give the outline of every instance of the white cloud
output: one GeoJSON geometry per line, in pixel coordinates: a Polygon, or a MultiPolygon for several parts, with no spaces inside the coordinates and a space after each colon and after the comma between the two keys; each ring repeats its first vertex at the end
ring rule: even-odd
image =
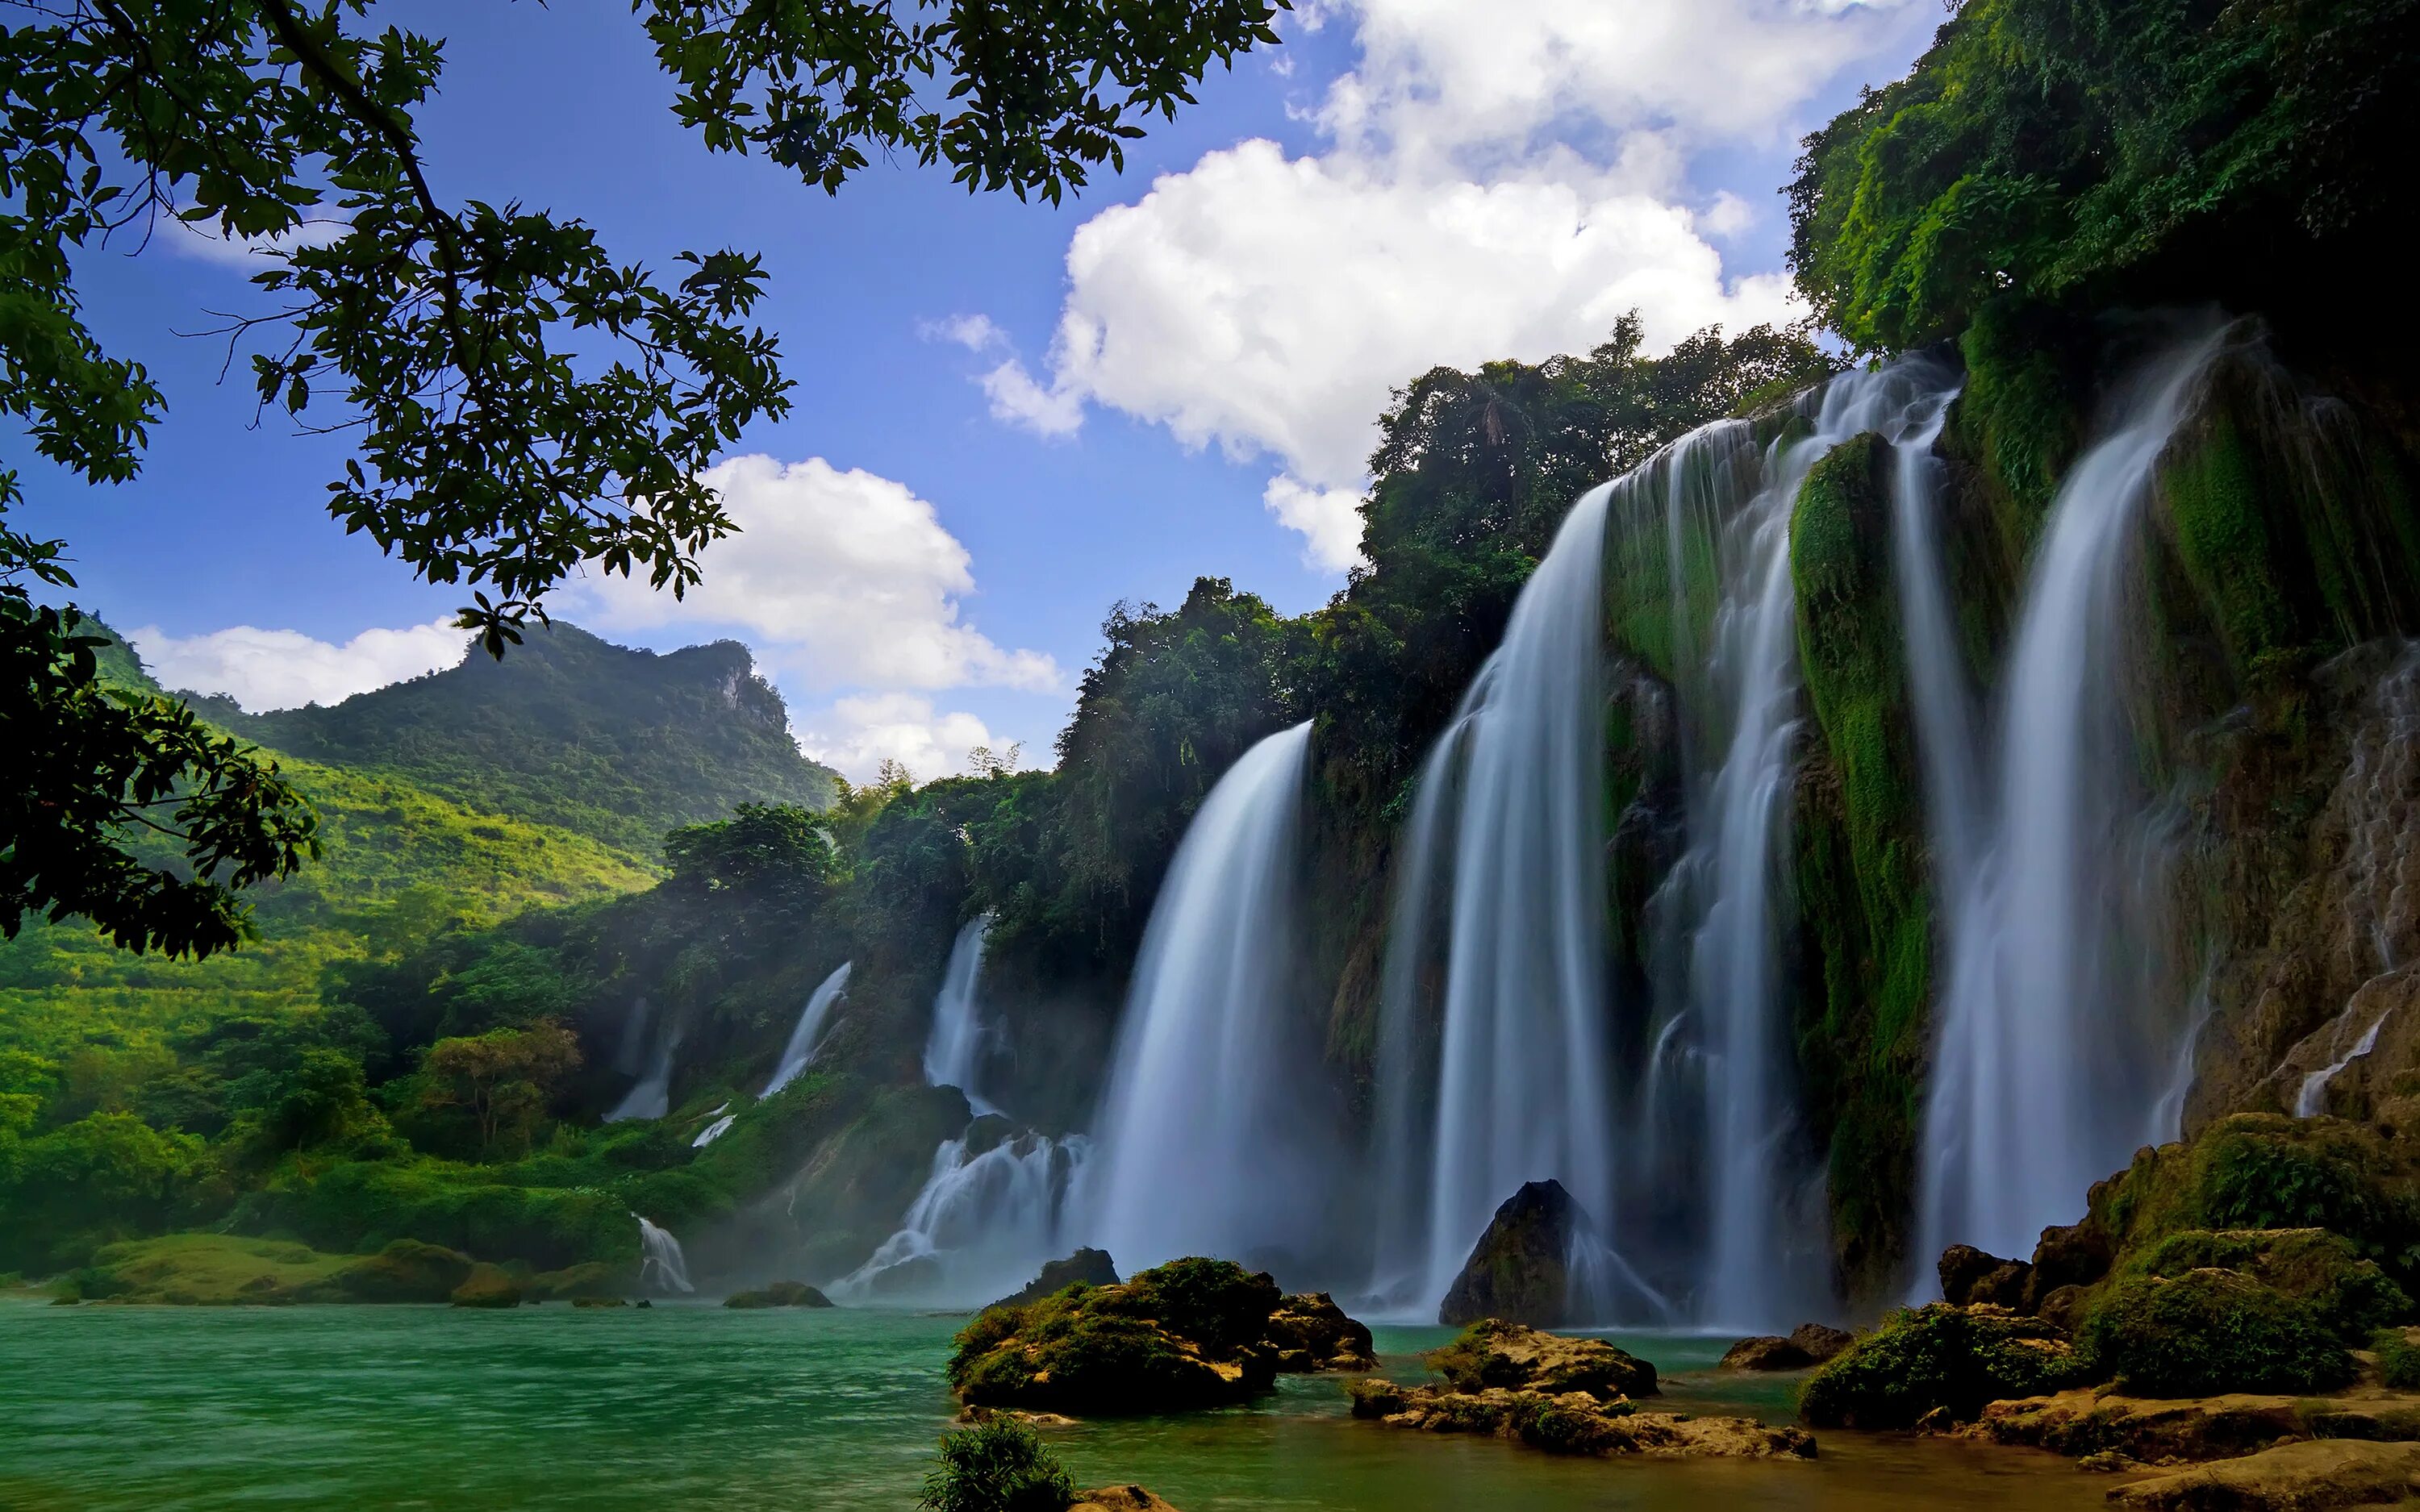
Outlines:
{"type": "Polygon", "coordinates": [[[470,636],[447,619],[403,629],[369,628],[340,646],[288,629],[265,630],[244,625],[192,637],[171,637],[155,625],[133,629],[127,637],[161,684],[169,688],[228,695],[248,711],[257,713],[314,703],[332,704],[354,695],[460,663],[470,636]]]}
{"type": "Polygon", "coordinates": [[[1800,313],[1784,275],[1730,276],[1709,239],[1738,235],[1754,214],[1738,196],[1689,189],[1693,154],[1713,144],[1784,147],[1803,123],[1794,115],[1849,64],[1905,39],[1927,17],[1914,0],[1532,0],[1479,6],[1461,0],[1351,0],[1321,8],[1354,23],[1360,58],[1304,116],[1326,136],[1324,150],[1292,159],[1273,141],[1247,140],[1159,178],[1138,203],[1106,208],[1077,230],[1067,254],[1068,292],[1041,377],[1012,357],[980,378],[996,416],[1049,436],[1073,433],[1093,403],[1166,424],[1183,442],[1276,464],[1264,501],[1280,521],[1305,534],[1309,560],[1337,569],[1358,554],[1342,500],[1363,489],[1378,416],[1393,389],[1430,367],[1586,349],[1632,307],[1640,310],[1651,351],[1712,323],[1737,330],[1800,313]]]}
{"type": "Polygon", "coordinates": [[[975,590],[969,553],[939,522],[933,506],[899,483],[860,470],[839,471],[819,456],[791,465],[754,454],[726,460],[705,474],[741,532],[706,547],[698,559],[704,581],[680,600],[630,578],[596,573],[566,594],[573,612],[605,628],[643,628],[685,623],[742,627],[768,663],[796,673],[810,687],[938,689],[980,684],[1054,691],[1064,682],[1055,660],[1041,652],[1004,649],[961,619],[960,599],[975,590]]]}
{"type": "Polygon", "coordinates": [[[918,330],[925,339],[949,341],[977,354],[1007,343],[1006,333],[986,316],[979,314],[954,316],[943,320],[923,322],[918,330]]]}
{"type": "MultiPolygon", "coordinates": [[[[998,760],[1008,757],[1007,743],[993,734],[978,717],[963,711],[938,713],[932,699],[907,693],[892,692],[837,699],[829,708],[805,717],[794,733],[809,758],[832,766],[855,783],[875,779],[884,760],[898,760],[921,781],[969,772],[972,750],[987,748],[998,760]]],[[[1018,764],[1031,767],[1034,761],[1021,754],[1018,764]]]]}
{"type": "Polygon", "coordinates": [[[1326,570],[1342,572],[1364,561],[1361,550],[1364,522],[1359,512],[1365,496],[1352,489],[1322,489],[1310,486],[1290,476],[1281,474],[1271,479],[1264,491],[1264,506],[1286,527],[1302,534],[1306,539],[1305,563],[1326,570]]]}
{"type": "Polygon", "coordinates": [[[194,259],[258,271],[271,260],[301,246],[318,246],[333,243],[351,228],[344,220],[316,218],[279,237],[230,238],[215,224],[188,223],[164,210],[154,219],[155,234],[169,250],[194,259]]]}

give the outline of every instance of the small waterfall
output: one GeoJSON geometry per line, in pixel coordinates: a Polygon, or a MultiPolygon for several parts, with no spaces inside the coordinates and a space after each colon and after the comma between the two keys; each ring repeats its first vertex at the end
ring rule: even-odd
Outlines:
{"type": "Polygon", "coordinates": [[[692,1149],[703,1149],[711,1144],[728,1131],[737,1120],[737,1114],[724,1114],[718,1117],[699,1133],[692,1141],[692,1149]]]}
{"type": "Polygon", "coordinates": [[[643,1254],[640,1281],[643,1288],[650,1286],[666,1294],[694,1292],[682,1249],[676,1238],[646,1218],[634,1212],[629,1215],[639,1223],[643,1254]]]}
{"type": "Polygon", "coordinates": [[[834,1003],[845,994],[852,964],[845,962],[820,983],[809,996],[773,1075],[757,1097],[760,1102],[780,1092],[799,1075],[813,1060],[824,1025],[834,1003]]]}
{"type": "Polygon", "coordinates": [[[999,1111],[979,1092],[980,1062],[985,1034],[979,1016],[977,992],[991,915],[985,914],[968,922],[957,933],[947,964],[943,983],[935,1000],[934,1021],[923,1054],[923,1072],[927,1085],[955,1087],[964,1093],[976,1115],[999,1111]]]}
{"type": "MultiPolygon", "coordinates": [[[[675,1057],[681,1040],[681,1027],[676,1024],[666,1024],[655,1041],[643,1074],[616,1105],[604,1116],[604,1122],[663,1118],[670,1108],[670,1086],[675,1068],[675,1057]]],[[[641,1029],[644,1028],[645,1015],[643,998],[639,1009],[634,1011],[634,1021],[641,1029]]]]}
{"type": "Polygon", "coordinates": [[[1121,1024],[1109,1088],[1096,1131],[1098,1180],[1088,1194],[1091,1239],[1131,1271],[1190,1254],[1243,1258],[1316,1243],[1326,1216],[1326,1151],[1334,1135],[1324,1120],[1317,1041],[1298,989],[1295,949],[1298,814],[1309,762],[1311,725],[1306,723],[1269,736],[1246,752],[1207,795],[1175,853],[1147,926],[1121,1024]]]}
{"type": "Polygon", "coordinates": [[[646,1069],[649,1046],[647,1033],[651,1016],[650,1002],[644,993],[633,997],[616,1044],[613,1069],[622,1075],[639,1078],[646,1069]]]}
{"type": "Polygon", "coordinates": [[[2143,1134],[2145,1095],[2168,1037],[2146,1032],[2140,1010],[2108,990],[2128,899],[2110,861],[2112,841],[2137,828],[2143,805],[2130,786],[2135,758],[2123,716],[2118,671],[2128,579],[2140,517],[2162,455],[2228,332],[2208,330],[2169,348],[2139,373],[2060,486],[2030,570],[2000,714],[1996,805],[1965,879],[1938,890],[1951,915],[1939,1041],[1926,1124],[1917,1261],[1954,1241],[2003,1255],[2030,1255],[2040,1228],[2074,1218],[2089,1184],[2122,1165],[2143,1134]]]}
{"type": "Polygon", "coordinates": [[[937,1307],[979,1307],[1018,1289],[1046,1263],[1075,1247],[1064,1229],[1069,1193],[1078,1187],[1092,1148],[1081,1134],[1058,1140],[1025,1133],[970,1155],[967,1137],[944,1142],[936,1152],[931,1173],[900,1226],[865,1264],[829,1288],[839,1299],[856,1301],[877,1299],[937,1307]]]}
{"type": "Polygon", "coordinates": [[[2350,1051],[2333,1062],[2307,1074],[2299,1088],[2294,1111],[2297,1117],[2315,1117],[2326,1112],[2325,1092],[2334,1079],[2355,1061],[2371,1054],[2389,1013],[2382,1012],[2368,1027],[2350,1051]]]}

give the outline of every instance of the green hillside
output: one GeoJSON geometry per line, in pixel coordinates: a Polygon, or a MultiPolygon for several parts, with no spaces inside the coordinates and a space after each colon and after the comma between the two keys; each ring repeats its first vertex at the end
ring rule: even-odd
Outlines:
{"type": "Polygon", "coordinates": [[[461,805],[568,829],[652,860],[665,830],[721,817],[742,802],[827,807],[833,794],[833,774],[802,756],[790,734],[783,698],[756,671],[746,646],[725,640],[661,655],[618,647],[566,624],[550,629],[537,628],[502,661],[473,653],[453,668],[323,706],[249,716],[225,697],[192,698],[206,717],[266,747],[309,761],[400,776],[424,791],[461,805]]]}

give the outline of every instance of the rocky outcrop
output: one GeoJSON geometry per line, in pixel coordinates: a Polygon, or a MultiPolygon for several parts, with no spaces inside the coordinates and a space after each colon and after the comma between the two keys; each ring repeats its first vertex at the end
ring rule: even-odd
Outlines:
{"type": "Polygon", "coordinates": [[[2287,1443],[2252,1456],[2167,1473],[2112,1489],[2108,1499],[2118,1506],[2152,1512],[2319,1512],[2323,1509],[2400,1504],[2420,1493],[2420,1448],[2410,1444],[2328,1441],[2287,1443]]]}
{"type": "Polygon", "coordinates": [[[830,1308],[834,1305],[821,1290],[798,1281],[780,1281],[761,1289],[741,1291],[731,1295],[723,1303],[723,1307],[737,1309],[789,1308],[793,1307],[830,1308]]]}
{"type": "Polygon", "coordinates": [[[497,1309],[520,1306],[524,1297],[520,1283],[501,1266],[480,1261],[473,1266],[465,1280],[452,1291],[448,1300],[455,1307],[497,1309]]]}
{"type": "Polygon", "coordinates": [[[1363,1380],[1348,1384],[1354,1417],[1401,1429],[1497,1436],[1555,1454],[1605,1456],[1813,1458],[1817,1448],[1812,1435],[1793,1427],[1771,1427],[1750,1419],[1639,1411],[1625,1397],[1606,1398],[1582,1391],[1553,1393],[1491,1387],[1477,1391],[1405,1386],[1380,1380],[1363,1380]]]}
{"type": "Polygon", "coordinates": [[[334,1284],[348,1300],[368,1303],[434,1303],[447,1301],[471,1276],[474,1266],[469,1257],[450,1249],[411,1239],[398,1239],[376,1254],[353,1261],[335,1273],[334,1284]]]}
{"type": "Polygon", "coordinates": [[[1799,1327],[1789,1335],[1765,1335],[1744,1338],[1730,1347],[1718,1363],[1718,1369],[1740,1371],[1784,1371],[1809,1368],[1831,1359],[1854,1341],[1852,1333],[1809,1322],[1799,1327]]]}
{"type": "Polygon", "coordinates": [[[1104,1487],[1078,1492],[1078,1500],[1067,1508],[1067,1512],[1178,1512],[1171,1504],[1139,1485],[1104,1487]]]}
{"type": "Polygon", "coordinates": [[[1232,1262],[1190,1257],[1170,1263],[1112,1286],[1074,1286],[1033,1303],[988,1308],[960,1332],[948,1371],[951,1383],[965,1404],[1087,1415],[1134,1414],[1192,1410],[1238,1403],[1270,1388],[1280,1372],[1367,1367],[1370,1335],[1320,1294],[1286,1298],[1268,1275],[1249,1273],[1232,1262]]]}
{"type": "Polygon", "coordinates": [[[1440,1304],[1439,1322],[1459,1325],[1496,1318],[1543,1328],[1573,1323],[1570,1303],[1570,1257],[1589,1232],[1589,1218],[1558,1180],[1528,1182],[1498,1208],[1440,1304]]]}
{"type": "Polygon", "coordinates": [[[1103,1250],[1080,1247],[1068,1257],[1045,1263],[1036,1277],[1018,1291],[990,1305],[997,1306],[1016,1306],[1043,1300],[1073,1285],[1105,1286],[1117,1284],[1120,1278],[1110,1256],[1103,1250]]]}
{"type": "Polygon", "coordinates": [[[2045,1394],[2082,1382],[2084,1371],[2062,1330],[1991,1304],[1963,1306],[1942,1303],[1895,1313],[1821,1368],[1801,1392],[1801,1412],[1816,1427],[1894,1428],[1940,1426],[1973,1421],[1993,1401],[2045,1394]]]}
{"type": "Polygon", "coordinates": [[[1577,1391],[1605,1400],[1652,1396],[1659,1392],[1656,1367],[1603,1339],[1565,1337],[1500,1319],[1483,1319],[1471,1325],[1451,1344],[1428,1352],[1425,1362],[1445,1378],[1452,1390],[1470,1394],[1497,1387],[1553,1396],[1577,1391]]]}
{"type": "Polygon", "coordinates": [[[2197,1398],[2150,1398],[2078,1388],[2035,1398],[1992,1402],[1963,1433],[1993,1443],[2042,1449],[2078,1458],[2105,1455],[2148,1464],[2218,1459],[2257,1452],[2273,1444],[2319,1438],[2392,1442],[2420,1442],[2420,1394],[2365,1387],[2322,1397],[2236,1392],[2197,1398]]]}
{"type": "Polygon", "coordinates": [[[1939,1258],[1936,1270],[1945,1301],[1956,1305],[1990,1304],[2014,1309],[2022,1306],[2033,1269],[2028,1262],[1993,1257],[1971,1245],[1962,1243],[1949,1245],[1939,1258]]]}

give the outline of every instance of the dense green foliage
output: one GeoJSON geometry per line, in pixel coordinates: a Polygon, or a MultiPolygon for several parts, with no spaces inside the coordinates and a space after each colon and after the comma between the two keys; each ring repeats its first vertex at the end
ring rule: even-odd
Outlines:
{"type": "Polygon", "coordinates": [[[1028,1425],[1017,1419],[998,1416],[942,1435],[938,1448],[942,1464],[927,1475],[919,1506],[938,1512],[1063,1512],[1076,1499],[1072,1478],[1028,1425]]]}
{"type": "Polygon", "coordinates": [[[1798,285],[1825,322],[1862,350],[1901,350],[1956,334],[2004,297],[2177,303],[2213,299],[2244,309],[2293,300],[2329,307],[2360,296],[2326,268],[2377,258],[2400,228],[2409,139],[2402,96],[2420,50],[2420,7],[2403,0],[1966,0],[1908,78],[1874,91],[1809,139],[1791,196],[1798,285]]]}
{"type": "Polygon", "coordinates": [[[1910,1427],[1938,1409],[1955,1422],[1972,1421],[1990,1401],[2040,1395],[2084,1382],[2085,1374],[2056,1330],[2034,1319],[2016,1317],[1997,1309],[1966,1309],[1937,1304],[1894,1313],[1818,1369],[1802,1390],[1801,1412],[1813,1426],[1879,1429],[1910,1427]]]}
{"type": "Polygon", "coordinates": [[[2112,1380],[2123,1390],[2138,1396],[2188,1396],[2232,1391],[2300,1393],[2335,1389],[2353,1380],[2354,1362],[2316,1308],[2233,1270],[2195,1269],[2172,1278],[2149,1276],[2120,1279],[2097,1299],[2076,1339],[2077,1356],[2095,1380],[2112,1380]]]}
{"type": "Polygon", "coordinates": [[[833,797],[833,775],[802,756],[789,733],[784,702],[755,670],[747,648],[729,640],[662,655],[615,646],[566,625],[528,631],[522,649],[501,662],[473,654],[456,667],[348,699],[341,703],[250,716],[220,697],[192,700],[207,717],[277,751],[314,762],[392,774],[454,802],[583,834],[634,856],[651,857],[666,829],[721,817],[741,803],[827,806],[833,797]]]}

